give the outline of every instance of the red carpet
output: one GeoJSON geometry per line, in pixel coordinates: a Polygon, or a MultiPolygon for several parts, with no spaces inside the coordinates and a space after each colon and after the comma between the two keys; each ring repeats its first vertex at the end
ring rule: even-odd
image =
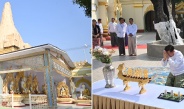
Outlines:
{"type": "MultiPolygon", "coordinates": [[[[137,45],[137,49],[146,49],[147,47],[147,45],[143,44],[139,44],[141,45],[137,45]]],[[[118,46],[114,47],[110,46],[103,46],[103,48],[110,49],[118,49],[118,46]]],[[[128,46],[127,46],[124,48],[128,49],[128,46]]]]}

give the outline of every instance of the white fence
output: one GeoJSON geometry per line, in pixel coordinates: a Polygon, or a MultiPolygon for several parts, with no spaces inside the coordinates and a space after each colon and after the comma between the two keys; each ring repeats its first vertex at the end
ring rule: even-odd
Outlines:
{"type": "Polygon", "coordinates": [[[30,94],[25,95],[19,94],[0,94],[0,107],[8,107],[12,108],[17,107],[23,107],[23,109],[25,108],[26,109],[48,109],[47,104],[47,97],[46,95],[30,94]]]}
{"type": "MultiPolygon", "coordinates": [[[[1,109],[1,107],[6,107],[13,108],[13,109],[17,107],[19,107],[19,109],[52,109],[48,107],[47,100],[47,96],[42,94],[43,95],[39,94],[25,94],[27,95],[21,94],[0,94],[0,108],[1,109]]],[[[56,109],[90,109],[91,107],[89,106],[85,107],[87,106],[82,107],[84,106],[78,106],[74,104],[61,104],[58,100],[57,103],[58,101],[57,107],[54,108],[54,109],[58,108],[56,109]]],[[[53,106],[52,108],[53,109],[53,106]]]]}

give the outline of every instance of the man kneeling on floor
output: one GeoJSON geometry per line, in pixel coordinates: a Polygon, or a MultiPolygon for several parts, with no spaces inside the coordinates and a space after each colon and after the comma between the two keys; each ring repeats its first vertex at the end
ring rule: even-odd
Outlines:
{"type": "Polygon", "coordinates": [[[165,48],[164,52],[163,53],[163,59],[161,61],[163,66],[166,66],[168,62],[170,68],[170,72],[171,71],[168,76],[167,79],[166,84],[164,85],[168,86],[179,87],[184,87],[184,59],[183,54],[179,51],[173,48],[175,47],[171,45],[167,45],[165,48]]]}

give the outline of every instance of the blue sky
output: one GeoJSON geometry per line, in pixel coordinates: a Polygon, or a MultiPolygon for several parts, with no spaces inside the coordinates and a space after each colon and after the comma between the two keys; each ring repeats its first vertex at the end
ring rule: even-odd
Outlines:
{"type": "MultiPolygon", "coordinates": [[[[28,43],[32,46],[35,46],[44,44],[49,43],[54,45],[67,52],[71,59],[75,62],[86,60],[84,52],[84,49],[76,49],[74,48],[79,48],[83,47],[84,48],[84,44],[91,45],[91,18],[86,17],[82,8],[79,8],[79,5],[74,4],[73,5],[72,0],[1,0],[0,3],[0,20],[2,16],[2,11],[5,3],[10,1],[15,26],[21,35],[24,41],[24,42],[28,43]]],[[[90,64],[91,62],[90,47],[86,49],[86,54],[87,60],[90,64]]]]}

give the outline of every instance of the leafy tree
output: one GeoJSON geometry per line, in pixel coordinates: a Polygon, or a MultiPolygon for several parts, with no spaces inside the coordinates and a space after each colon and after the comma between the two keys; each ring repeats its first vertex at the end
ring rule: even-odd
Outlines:
{"type": "Polygon", "coordinates": [[[85,14],[85,16],[90,17],[91,17],[91,0],[73,0],[74,5],[75,4],[78,4],[80,9],[81,7],[84,8],[85,14]]]}

